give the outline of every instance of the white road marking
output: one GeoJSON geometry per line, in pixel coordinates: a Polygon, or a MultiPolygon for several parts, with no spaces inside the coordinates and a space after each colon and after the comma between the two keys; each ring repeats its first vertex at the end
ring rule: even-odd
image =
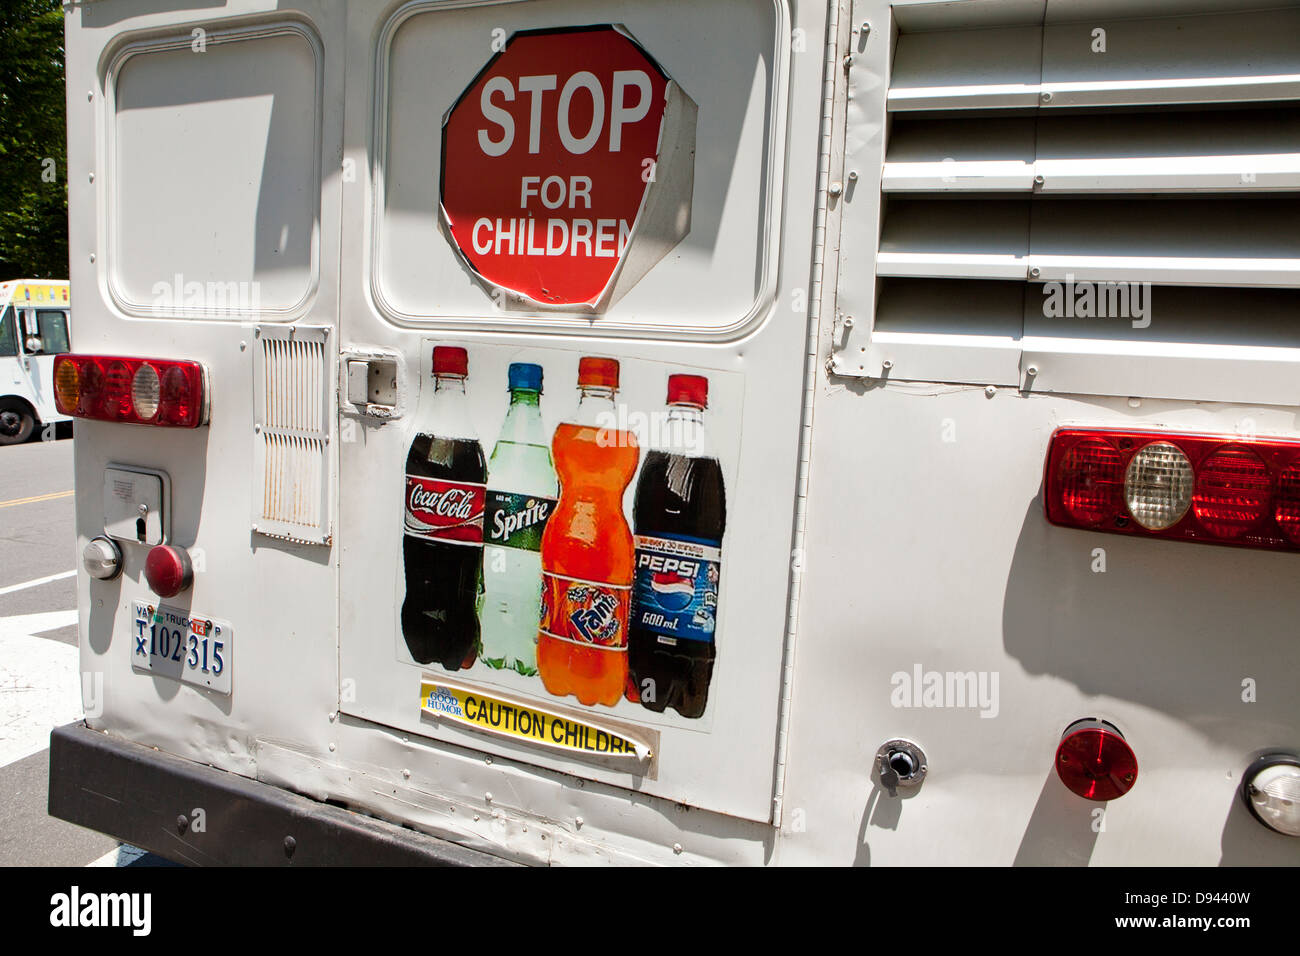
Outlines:
{"type": "Polygon", "coordinates": [[[77,611],[69,610],[0,618],[0,768],[48,748],[50,732],[56,727],[79,719],[84,715],[78,647],[33,635],[39,632],[65,626],[76,621],[77,611]]]}
{"type": "Polygon", "coordinates": [[[76,572],[75,569],[64,572],[40,578],[21,583],[0,588],[0,596],[55,581],[64,579],[75,576],[76,572]]]}
{"type": "Polygon", "coordinates": [[[145,855],[147,851],[130,845],[123,844],[101,857],[85,865],[89,867],[121,867],[128,866],[136,860],[145,855]]]}

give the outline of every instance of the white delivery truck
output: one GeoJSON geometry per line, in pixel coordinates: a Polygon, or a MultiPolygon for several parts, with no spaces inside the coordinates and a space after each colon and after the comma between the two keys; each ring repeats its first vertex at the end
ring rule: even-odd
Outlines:
{"type": "Polygon", "coordinates": [[[1300,646],[1295,630],[1300,541],[1300,7],[1266,0],[835,0],[384,2],[230,0],[218,6],[103,1],[66,7],[72,282],[79,304],[78,347],[53,372],[60,407],[78,417],[75,464],[84,721],[52,736],[50,811],[186,863],[392,861],[723,864],[1300,863],[1300,646]]]}
{"type": "Polygon", "coordinates": [[[70,289],[67,281],[37,279],[0,281],[0,445],[16,444],[28,440],[37,428],[72,420],[56,408],[52,387],[52,372],[55,355],[70,351],[70,289]]]}

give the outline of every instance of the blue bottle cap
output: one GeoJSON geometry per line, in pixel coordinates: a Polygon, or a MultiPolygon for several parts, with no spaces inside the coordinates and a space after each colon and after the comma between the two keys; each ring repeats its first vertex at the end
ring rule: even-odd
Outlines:
{"type": "Polygon", "coordinates": [[[513,363],[509,366],[508,375],[508,388],[513,389],[524,389],[540,392],[542,389],[543,371],[541,366],[529,363],[513,363]]]}

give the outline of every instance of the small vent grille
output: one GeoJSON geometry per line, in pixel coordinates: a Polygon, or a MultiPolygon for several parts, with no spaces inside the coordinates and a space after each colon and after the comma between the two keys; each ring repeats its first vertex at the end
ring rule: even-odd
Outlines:
{"type": "Polygon", "coordinates": [[[263,328],[258,330],[259,347],[255,353],[255,379],[257,426],[255,477],[262,485],[254,490],[254,530],[265,535],[314,544],[330,544],[329,497],[330,473],[327,455],[329,439],[329,411],[328,328],[263,328]]]}

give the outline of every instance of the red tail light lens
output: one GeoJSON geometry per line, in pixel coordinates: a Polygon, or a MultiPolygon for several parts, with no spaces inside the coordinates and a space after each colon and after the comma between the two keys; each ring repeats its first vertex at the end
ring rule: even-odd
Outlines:
{"type": "Polygon", "coordinates": [[[1073,519],[1083,525],[1097,525],[1112,519],[1123,509],[1124,473],[1124,459],[1114,447],[1102,440],[1085,440],[1074,445],[1064,454],[1060,468],[1061,494],[1062,506],[1073,519]]]}
{"type": "Polygon", "coordinates": [[[1056,767],[1059,777],[1068,789],[1087,800],[1106,801],[1122,796],[1130,790],[1137,779],[1138,767],[1135,754],[1117,728],[1103,720],[1085,719],[1071,724],[1063,734],[1056,753],[1056,767]]]}
{"type": "Polygon", "coordinates": [[[1197,468],[1193,505],[1196,517],[1212,534],[1225,539],[1236,538],[1258,523],[1267,510],[1271,491],[1271,483],[1267,467],[1259,456],[1249,449],[1228,447],[1213,453],[1197,468]]]}
{"type": "Polygon", "coordinates": [[[198,362],[71,354],[64,354],[55,358],[54,375],[56,406],[61,413],[77,417],[107,421],[191,428],[206,423],[208,403],[205,371],[198,362]]]}
{"type": "Polygon", "coordinates": [[[1048,453],[1044,486],[1045,514],[1052,524],[1133,535],[1281,550],[1300,550],[1300,442],[1143,431],[1061,428],[1053,434],[1048,453]]]}

